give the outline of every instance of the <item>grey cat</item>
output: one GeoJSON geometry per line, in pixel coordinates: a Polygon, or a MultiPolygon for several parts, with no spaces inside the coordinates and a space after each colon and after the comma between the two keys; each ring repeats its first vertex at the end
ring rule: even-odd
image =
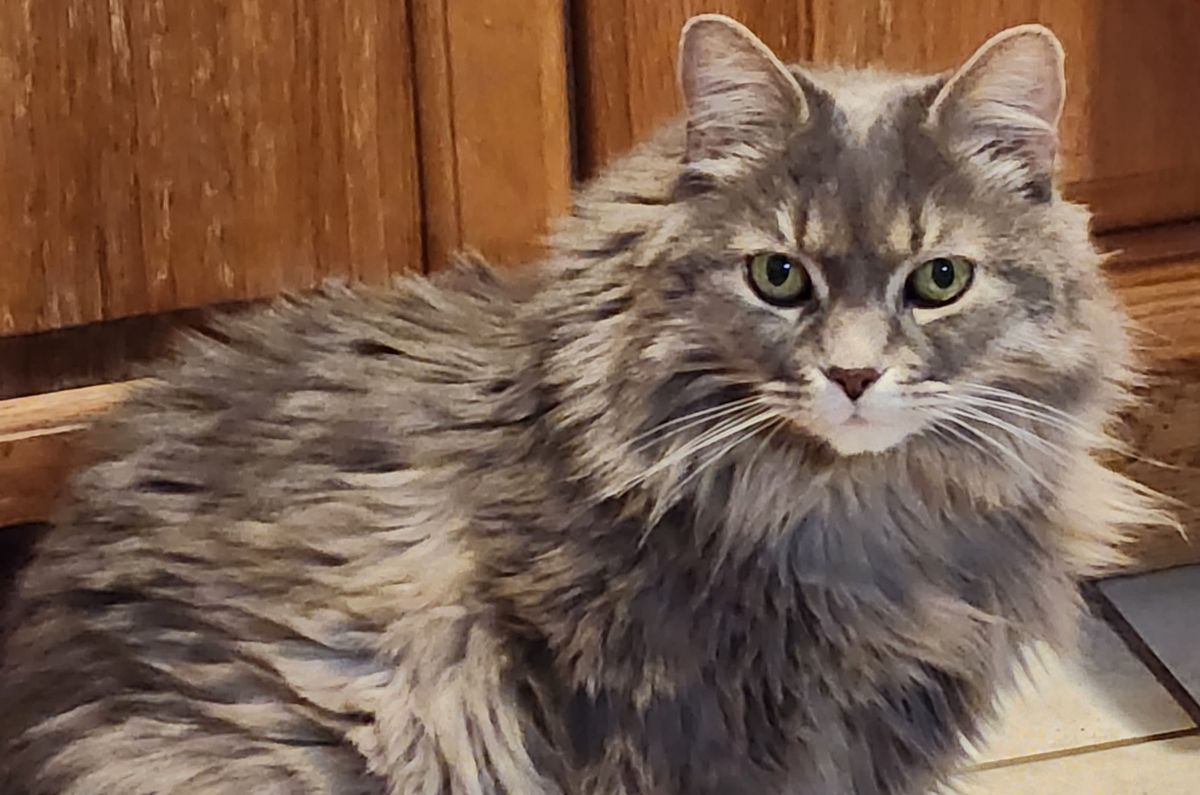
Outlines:
{"type": "Polygon", "coordinates": [[[1061,46],[1047,29],[1029,25],[1000,33],[953,75],[918,77],[786,67],[746,29],[725,17],[699,16],[684,29],[680,65],[687,115],[581,192],[544,265],[517,277],[470,259],[434,280],[410,279],[388,291],[340,288],[222,323],[220,341],[204,338],[97,431],[98,461],[76,478],[68,505],[18,586],[0,678],[0,789],[8,795],[325,793],[411,795],[847,795],[922,794],[948,780],[1028,642],[1069,638],[1080,579],[1115,561],[1122,532],[1164,517],[1146,491],[1100,464],[1112,415],[1127,403],[1132,374],[1123,318],[1099,273],[1085,211],[1061,199],[1052,176],[1064,87],[1061,46]]]}

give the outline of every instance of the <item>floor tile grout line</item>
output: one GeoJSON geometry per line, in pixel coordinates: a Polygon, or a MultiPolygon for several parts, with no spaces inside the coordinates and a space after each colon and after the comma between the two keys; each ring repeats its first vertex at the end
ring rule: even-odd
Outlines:
{"type": "Polygon", "coordinates": [[[963,774],[971,774],[1076,756],[1099,753],[1112,750],[1190,737],[1200,737],[1200,727],[1183,729],[1111,741],[1091,745],[1032,754],[987,762],[964,768],[959,772],[963,774]]]}
{"type": "Polygon", "coordinates": [[[1196,726],[1200,726],[1200,703],[1176,677],[1111,599],[1094,583],[1089,583],[1083,587],[1085,598],[1099,613],[1101,618],[1107,623],[1159,683],[1187,714],[1196,726]]]}

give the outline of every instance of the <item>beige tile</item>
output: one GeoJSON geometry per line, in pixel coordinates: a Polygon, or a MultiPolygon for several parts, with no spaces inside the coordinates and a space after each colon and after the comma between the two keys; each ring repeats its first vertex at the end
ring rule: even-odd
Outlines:
{"type": "Polygon", "coordinates": [[[1057,758],[992,769],[965,775],[956,782],[956,791],[966,795],[1195,795],[1200,792],[1200,737],[1193,737],[1147,743],[1101,751],[1079,753],[1057,758]]]}
{"type": "Polygon", "coordinates": [[[1101,589],[1130,625],[1193,698],[1200,702],[1200,566],[1190,566],[1131,577],[1113,579],[1101,583],[1101,589]]]}
{"type": "Polygon", "coordinates": [[[1030,677],[1020,676],[1017,690],[1001,698],[1001,719],[981,749],[972,749],[976,763],[1003,760],[1141,737],[1192,727],[1191,719],[1107,625],[1095,618],[1087,617],[1078,652],[1063,658],[1046,649],[1040,649],[1030,677]]]}

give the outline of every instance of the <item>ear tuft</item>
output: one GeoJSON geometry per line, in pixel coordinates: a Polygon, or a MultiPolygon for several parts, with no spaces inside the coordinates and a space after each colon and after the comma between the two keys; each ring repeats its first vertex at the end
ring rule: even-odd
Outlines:
{"type": "Polygon", "coordinates": [[[735,176],[782,148],[788,130],[806,121],[808,113],[803,91],[793,75],[755,35],[735,20],[716,14],[706,14],[691,18],[683,29],[680,46],[679,76],[688,114],[686,161],[693,171],[717,178],[735,176]]]}

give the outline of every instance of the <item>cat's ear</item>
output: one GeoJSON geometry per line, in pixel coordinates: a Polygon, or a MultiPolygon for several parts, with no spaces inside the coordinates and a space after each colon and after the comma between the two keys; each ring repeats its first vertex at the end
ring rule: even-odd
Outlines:
{"type": "Polygon", "coordinates": [[[1058,141],[1057,129],[1065,96],[1064,53],[1060,42],[1050,30],[1040,25],[1023,25],[1003,31],[990,39],[947,81],[931,105],[930,118],[943,133],[955,153],[982,164],[989,178],[1038,200],[1049,198],[1058,141]]]}
{"type": "Polygon", "coordinates": [[[796,79],[764,43],[740,23],[722,15],[707,14],[693,17],[683,28],[680,46],[679,76],[688,113],[686,161],[691,169],[718,178],[734,176],[782,148],[788,129],[805,121],[809,113],[804,93],[796,79]]]}

